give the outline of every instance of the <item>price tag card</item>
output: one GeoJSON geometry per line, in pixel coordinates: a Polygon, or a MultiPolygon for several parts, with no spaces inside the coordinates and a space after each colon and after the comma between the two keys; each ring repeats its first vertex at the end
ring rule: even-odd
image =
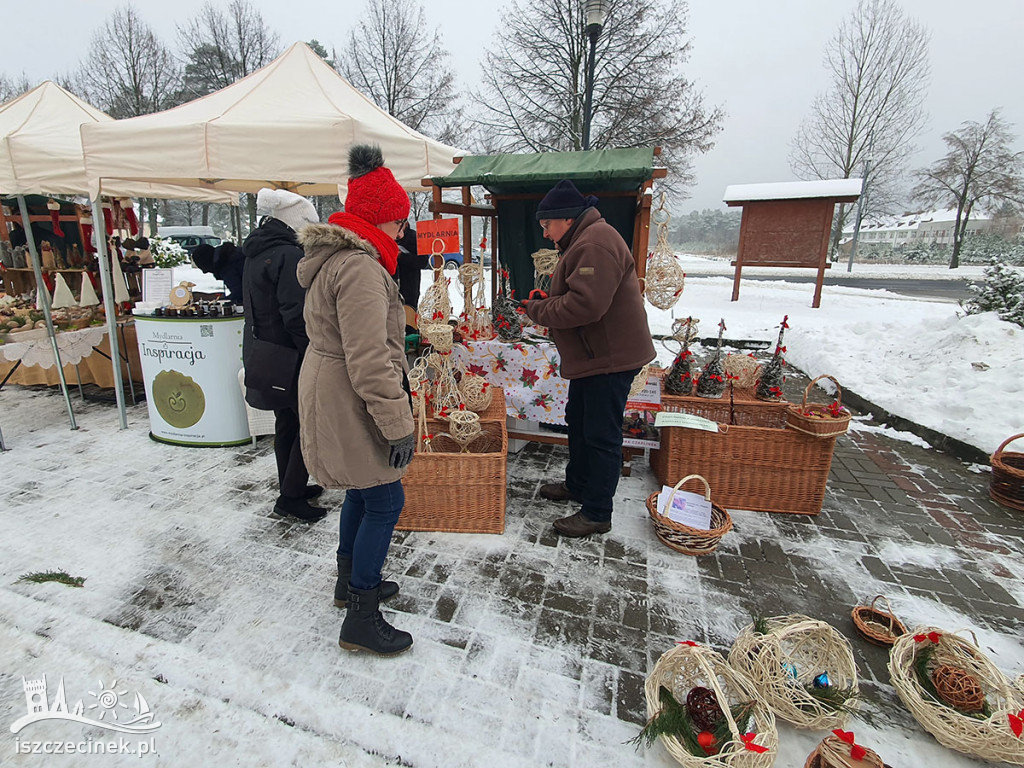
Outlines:
{"type": "Polygon", "coordinates": [[[713,421],[691,414],[681,413],[672,413],[661,411],[655,416],[655,426],[660,428],[663,427],[680,427],[715,432],[719,431],[717,423],[713,421]]]}
{"type": "Polygon", "coordinates": [[[705,499],[703,495],[695,493],[679,490],[672,496],[672,488],[664,485],[658,499],[658,507],[660,512],[674,521],[693,528],[704,530],[710,530],[711,524],[712,506],[710,500],[705,499]],[[666,506],[671,496],[671,506],[666,512],[666,506]]]}

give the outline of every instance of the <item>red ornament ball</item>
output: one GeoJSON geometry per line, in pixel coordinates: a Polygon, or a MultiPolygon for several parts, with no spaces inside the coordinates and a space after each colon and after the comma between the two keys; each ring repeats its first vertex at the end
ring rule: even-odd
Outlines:
{"type": "Polygon", "coordinates": [[[708,731],[701,731],[697,737],[697,742],[704,750],[709,755],[714,753],[716,745],[716,740],[713,734],[708,731]]]}

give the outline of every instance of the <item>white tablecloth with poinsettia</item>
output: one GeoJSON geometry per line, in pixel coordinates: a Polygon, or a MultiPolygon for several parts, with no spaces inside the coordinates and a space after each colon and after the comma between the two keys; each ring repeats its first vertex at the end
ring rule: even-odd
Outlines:
{"type": "Polygon", "coordinates": [[[468,372],[483,376],[491,385],[503,387],[506,397],[506,412],[510,417],[551,424],[563,424],[569,383],[559,375],[560,356],[552,342],[522,342],[512,343],[492,340],[467,342],[455,346],[452,352],[455,364],[462,367],[468,372]]]}

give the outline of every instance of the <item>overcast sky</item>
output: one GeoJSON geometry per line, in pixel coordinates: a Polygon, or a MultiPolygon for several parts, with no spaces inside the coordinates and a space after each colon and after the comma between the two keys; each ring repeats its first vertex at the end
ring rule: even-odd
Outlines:
{"type": "MultiPolygon", "coordinates": [[[[697,182],[688,200],[672,206],[678,210],[724,207],[721,197],[728,184],[793,180],[788,162],[789,144],[814,95],[828,86],[822,63],[824,48],[839,23],[856,5],[856,0],[696,0],[689,4],[692,56],[685,73],[701,87],[709,104],[722,104],[727,116],[715,148],[696,162],[697,182]]],[[[1003,107],[1003,117],[1014,124],[1018,149],[1024,149],[1024,60],[1019,36],[1024,26],[1024,0],[902,0],[903,10],[930,29],[932,79],[926,106],[930,117],[926,131],[918,138],[914,167],[928,165],[946,152],[940,136],[967,120],[983,121],[992,107],[1003,107]]],[[[43,3],[16,3],[6,0],[0,42],[0,73],[15,77],[23,71],[33,83],[73,69],[85,54],[92,34],[118,4],[115,0],[53,0],[43,3]]],[[[506,0],[424,0],[429,25],[440,26],[461,82],[475,84],[483,52],[495,34],[506,0]]],[[[282,44],[315,38],[328,47],[341,47],[365,4],[362,0],[252,0],[270,27],[280,32],[282,44]]],[[[166,43],[176,49],[175,26],[197,13],[204,0],[138,0],[135,7],[166,43]]]]}

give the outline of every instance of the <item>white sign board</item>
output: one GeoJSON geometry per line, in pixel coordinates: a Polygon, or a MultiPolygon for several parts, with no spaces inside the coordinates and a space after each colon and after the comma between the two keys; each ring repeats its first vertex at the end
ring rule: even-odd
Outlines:
{"type": "Polygon", "coordinates": [[[250,439],[244,401],[238,379],[242,364],[241,353],[243,318],[162,318],[136,317],[136,329],[147,398],[152,438],[181,445],[212,446],[242,444],[250,439]]]}
{"type": "Polygon", "coordinates": [[[658,497],[658,508],[661,514],[665,515],[674,521],[695,529],[710,530],[711,526],[712,506],[711,502],[700,494],[679,490],[675,491],[674,496],[672,487],[664,486],[658,497]],[[671,496],[671,506],[666,509],[671,496]]]}

